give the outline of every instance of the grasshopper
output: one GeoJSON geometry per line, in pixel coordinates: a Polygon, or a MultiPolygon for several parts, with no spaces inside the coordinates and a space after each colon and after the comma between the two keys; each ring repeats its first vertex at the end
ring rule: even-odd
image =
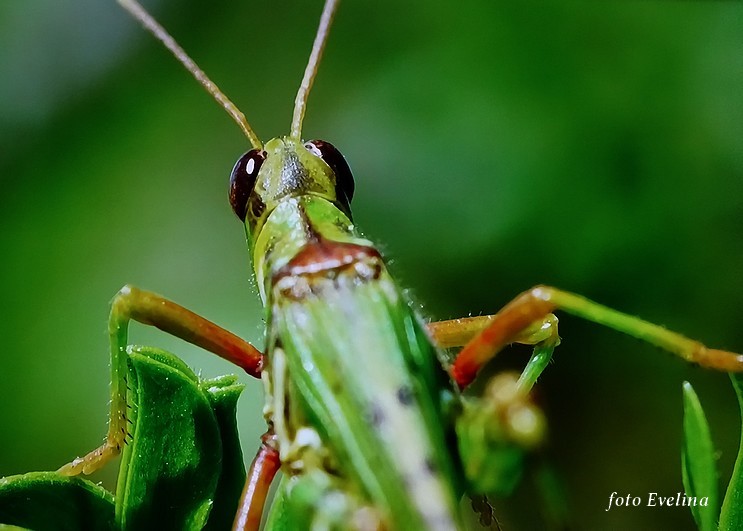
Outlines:
{"type": "MultiPolygon", "coordinates": [[[[114,390],[108,444],[64,470],[71,473],[96,469],[119,450],[123,425],[119,353],[126,345],[125,325],[129,318],[152,324],[233,361],[265,382],[269,428],[253,466],[239,521],[255,527],[270,478],[280,465],[287,475],[280,497],[286,505],[304,503],[295,493],[307,488],[321,493],[309,506],[320,509],[325,499],[344,499],[337,514],[323,515],[335,522],[356,522],[362,527],[388,526],[450,529],[460,525],[455,503],[465,485],[477,483],[469,455],[450,456],[449,436],[456,430],[462,451],[468,428],[483,421],[482,415],[494,406],[502,389],[515,389],[508,402],[532,420],[526,429],[514,419],[503,419],[491,409],[489,420],[494,424],[501,422],[516,443],[527,446],[540,438],[539,413],[528,402],[528,392],[558,342],[554,310],[560,309],[597,321],[675,352],[689,361],[725,370],[740,370],[740,356],[707,349],[693,341],[561,291],[542,287],[524,293],[495,316],[422,325],[392,280],[378,250],[359,234],[349,215],[353,185],[347,165],[335,148],[326,142],[300,140],[303,110],[335,4],[328,2],[310,71],[300,92],[290,135],[262,144],[238,112],[219,92],[213,92],[244,130],[254,148],[239,160],[233,172],[231,195],[233,209],[245,223],[258,285],[268,313],[267,343],[262,352],[178,306],[148,292],[127,288],[116,297],[112,313],[112,379],[114,390]],[[484,399],[468,399],[459,394],[503,345],[516,341],[538,345],[536,353],[517,383],[497,382],[484,399]],[[435,349],[465,346],[453,364],[435,349]]],[[[127,4],[168,44],[167,36],[134,3],[127,4]]],[[[486,454],[496,441],[468,441],[486,454]]],[[[181,52],[176,52],[194,74],[203,76],[181,52]]]]}

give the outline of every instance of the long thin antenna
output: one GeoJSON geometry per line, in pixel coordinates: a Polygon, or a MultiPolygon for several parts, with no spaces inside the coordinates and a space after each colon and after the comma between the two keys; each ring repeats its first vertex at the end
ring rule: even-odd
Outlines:
{"type": "Polygon", "coordinates": [[[293,138],[300,139],[303,120],[306,108],[306,104],[309,92],[313,84],[326,43],[329,35],[329,31],[337,8],[340,0],[326,0],[318,29],[308,63],[305,70],[303,78],[296,97],[290,136],[293,138]]]}
{"type": "Polygon", "coordinates": [[[262,143],[249,124],[245,116],[208,77],[186,53],[168,33],[136,0],[118,0],[119,4],[144,26],[148,31],[158,39],[212,96],[236,122],[255,149],[262,149],[262,143]]]}

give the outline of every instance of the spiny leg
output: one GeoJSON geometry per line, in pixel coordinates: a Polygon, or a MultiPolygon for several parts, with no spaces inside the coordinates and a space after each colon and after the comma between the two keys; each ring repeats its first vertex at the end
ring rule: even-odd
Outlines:
{"type": "Polygon", "coordinates": [[[636,317],[625,314],[594,302],[578,295],[547,286],[537,286],[519,295],[509,303],[497,314],[491,318],[489,323],[467,343],[456,359],[452,367],[452,376],[462,389],[472,382],[480,369],[506,345],[522,337],[523,332],[541,322],[553,311],[561,310],[619,331],[664,349],[690,362],[713,369],[732,372],[743,372],[743,355],[726,351],[708,348],[701,343],[636,317]]]}
{"type": "Polygon", "coordinates": [[[58,472],[66,475],[89,474],[100,468],[119,453],[128,433],[126,409],[127,405],[127,362],[128,326],[131,319],[154,327],[200,347],[240,366],[251,376],[260,377],[263,356],[255,347],[235,335],[179,305],[156,294],[127,285],[119,291],[112,302],[109,320],[109,331],[111,362],[111,407],[108,432],[105,443],[95,450],[62,467],[58,472]]]}
{"type": "Polygon", "coordinates": [[[241,497],[232,530],[239,531],[258,531],[261,521],[266,498],[271,484],[280,466],[279,452],[274,446],[273,440],[276,436],[269,431],[262,438],[262,443],[251,465],[241,497]]]}

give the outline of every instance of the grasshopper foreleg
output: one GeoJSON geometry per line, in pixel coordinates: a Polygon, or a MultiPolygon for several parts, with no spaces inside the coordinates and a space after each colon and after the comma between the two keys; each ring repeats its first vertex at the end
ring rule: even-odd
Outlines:
{"type": "Polygon", "coordinates": [[[444,339],[443,346],[454,346],[449,338],[468,341],[457,357],[451,369],[453,377],[460,388],[466,387],[473,381],[479,370],[507,344],[519,341],[525,331],[532,330],[535,325],[543,322],[554,310],[561,310],[627,334],[669,351],[687,361],[718,370],[734,372],[743,371],[743,355],[721,350],[708,348],[699,342],[633,316],[622,313],[584,298],[578,295],[547,286],[537,286],[519,295],[494,316],[476,318],[457,329],[456,321],[431,324],[435,340],[439,335],[444,339]]]}
{"type": "MultiPolygon", "coordinates": [[[[546,431],[546,423],[543,413],[531,400],[530,390],[549,362],[555,347],[560,341],[557,328],[557,317],[549,313],[534,321],[514,335],[511,342],[534,345],[534,352],[520,376],[510,372],[500,374],[488,382],[482,395],[477,397],[463,396],[461,413],[455,421],[459,452],[470,492],[483,494],[490,493],[509,494],[521,477],[525,455],[543,442],[546,431]]],[[[495,322],[497,315],[465,318],[428,324],[428,329],[439,347],[450,348],[467,344],[495,322]]]]}
{"type": "MultiPolygon", "coordinates": [[[[554,348],[559,345],[560,339],[558,333],[558,318],[554,315],[550,313],[532,322],[513,336],[509,343],[519,343],[529,345],[534,345],[534,353],[524,369],[518,382],[521,390],[528,392],[534,384],[541,373],[545,369],[551,358],[554,348]]],[[[493,324],[500,314],[496,314],[429,323],[428,329],[437,345],[441,348],[452,348],[467,345],[493,324]]],[[[457,379],[459,386],[464,387],[457,379]]]]}
{"type": "Polygon", "coordinates": [[[102,446],[62,467],[59,472],[66,475],[89,474],[100,468],[111,459],[119,454],[129,432],[127,414],[127,361],[128,327],[130,319],[153,326],[237,364],[253,376],[260,377],[263,356],[255,347],[224,329],[188,310],[156,294],[125,285],[113,299],[109,320],[109,329],[111,364],[111,405],[108,434],[102,446]]]}

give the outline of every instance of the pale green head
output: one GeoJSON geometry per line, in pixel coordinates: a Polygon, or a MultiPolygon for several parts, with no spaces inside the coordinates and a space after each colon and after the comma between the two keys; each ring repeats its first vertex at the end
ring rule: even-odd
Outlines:
{"type": "Polygon", "coordinates": [[[340,152],[328,142],[317,140],[306,142],[290,137],[270,139],[262,149],[253,149],[242,156],[235,165],[230,180],[230,202],[236,215],[245,223],[251,250],[267,218],[280,203],[289,198],[309,195],[322,198],[333,204],[350,218],[350,202],[355,188],[350,169],[340,152]]]}

